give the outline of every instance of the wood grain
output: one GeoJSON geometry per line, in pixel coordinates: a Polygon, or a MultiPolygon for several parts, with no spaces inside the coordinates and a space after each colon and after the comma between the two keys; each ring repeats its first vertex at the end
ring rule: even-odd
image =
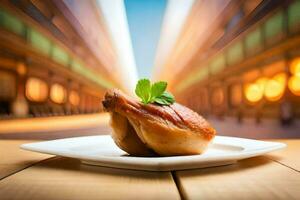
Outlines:
{"type": "Polygon", "coordinates": [[[0,140],[0,179],[16,172],[47,158],[52,157],[49,155],[43,154],[26,151],[19,148],[19,145],[26,143],[32,142],[34,141],[14,140],[0,140]]]}
{"type": "Polygon", "coordinates": [[[300,172],[300,140],[298,139],[288,139],[284,140],[271,140],[277,142],[282,142],[287,144],[287,148],[284,149],[280,151],[278,151],[268,154],[268,157],[273,160],[278,162],[291,168],[299,172],[300,172]]]}
{"type": "Polygon", "coordinates": [[[79,160],[57,157],[53,159],[49,159],[0,181],[0,196],[2,200],[11,199],[49,200],[56,199],[72,200],[83,199],[170,199],[179,199],[180,197],[177,189],[170,172],[145,172],[141,171],[127,170],[81,165],[79,160]]]}
{"type": "Polygon", "coordinates": [[[294,170],[284,166],[265,157],[257,157],[255,158],[248,159],[238,162],[237,164],[221,167],[217,167],[197,170],[181,171],[176,172],[176,179],[183,197],[187,199],[300,199],[300,174],[294,170]]]}

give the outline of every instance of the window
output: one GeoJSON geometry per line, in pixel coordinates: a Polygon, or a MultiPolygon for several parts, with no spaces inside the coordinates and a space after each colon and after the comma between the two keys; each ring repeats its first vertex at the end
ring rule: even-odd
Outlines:
{"type": "Polygon", "coordinates": [[[80,101],[80,99],[79,95],[76,91],[72,90],[71,89],[69,96],[69,103],[70,101],[71,105],[76,106],[78,106],[80,101]]]}
{"type": "Polygon", "coordinates": [[[8,72],[4,71],[0,71],[0,100],[9,100],[14,98],[16,93],[16,81],[14,75],[8,72]]]}
{"type": "Polygon", "coordinates": [[[242,102],[242,88],[240,84],[234,84],[230,86],[230,104],[233,106],[237,106],[241,104],[242,102]]]}
{"type": "Polygon", "coordinates": [[[224,93],[221,87],[217,87],[219,88],[216,88],[213,90],[212,97],[211,101],[213,106],[222,106],[224,102],[225,98],[224,100],[225,96],[224,98],[224,93]]]}

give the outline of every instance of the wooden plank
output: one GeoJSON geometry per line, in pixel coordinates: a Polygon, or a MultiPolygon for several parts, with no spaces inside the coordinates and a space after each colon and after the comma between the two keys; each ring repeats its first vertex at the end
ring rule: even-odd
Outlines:
{"type": "Polygon", "coordinates": [[[23,144],[24,143],[31,142],[33,141],[15,140],[0,140],[0,180],[5,177],[16,172],[34,164],[44,159],[51,157],[50,155],[41,154],[32,152],[30,152],[19,149],[19,145],[23,144]]]}
{"type": "Polygon", "coordinates": [[[300,148],[300,139],[288,139],[282,140],[271,140],[273,141],[286,143],[288,147],[280,151],[278,151],[268,154],[268,157],[273,160],[278,162],[291,168],[299,172],[300,172],[300,154],[299,156],[300,148]]]}
{"type": "Polygon", "coordinates": [[[46,160],[9,177],[0,182],[0,196],[2,200],[11,199],[18,199],[42,200],[60,199],[69,200],[86,199],[181,199],[170,172],[149,172],[109,168],[85,165],[80,164],[80,161],[73,159],[56,157],[56,158],[46,160]]]}
{"type": "Polygon", "coordinates": [[[183,171],[179,171],[175,173],[178,186],[184,198],[189,199],[300,199],[300,173],[271,160],[265,157],[255,157],[257,158],[246,159],[235,164],[222,167],[218,167],[194,170],[183,171]]]}

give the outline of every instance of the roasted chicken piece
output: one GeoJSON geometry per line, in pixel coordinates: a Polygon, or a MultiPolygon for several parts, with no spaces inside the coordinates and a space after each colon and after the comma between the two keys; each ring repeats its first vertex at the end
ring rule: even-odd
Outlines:
{"type": "Polygon", "coordinates": [[[207,121],[195,112],[177,103],[167,106],[162,106],[154,104],[148,104],[146,105],[126,95],[119,90],[114,89],[106,93],[104,101],[102,102],[105,109],[111,113],[111,125],[113,130],[112,137],[117,145],[123,150],[131,155],[140,156],[151,156],[156,155],[163,156],[186,155],[199,154],[203,152],[209,143],[214,137],[216,133],[215,129],[211,127],[207,121]]]}

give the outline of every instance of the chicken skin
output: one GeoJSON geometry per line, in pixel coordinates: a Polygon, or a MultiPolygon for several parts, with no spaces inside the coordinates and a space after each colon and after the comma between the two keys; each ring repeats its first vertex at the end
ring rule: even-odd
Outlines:
{"type": "Polygon", "coordinates": [[[111,116],[110,124],[113,130],[112,137],[117,145],[123,150],[131,155],[138,156],[164,156],[187,155],[199,154],[205,151],[206,148],[215,136],[216,132],[204,118],[188,108],[177,103],[168,106],[164,106],[153,104],[148,104],[146,105],[130,97],[120,91],[120,90],[115,89],[107,92],[104,101],[102,102],[106,111],[110,112],[111,116]]]}

